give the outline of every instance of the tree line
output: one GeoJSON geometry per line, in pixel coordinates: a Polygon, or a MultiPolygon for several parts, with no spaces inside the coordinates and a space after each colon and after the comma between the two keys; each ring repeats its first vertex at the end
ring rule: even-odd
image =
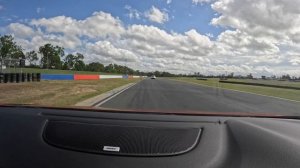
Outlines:
{"type": "MultiPolygon", "coordinates": [[[[201,72],[197,72],[193,74],[185,75],[179,74],[178,76],[186,77],[190,77],[207,78],[212,78],[229,79],[257,79],[252,74],[252,73],[245,75],[235,75],[233,72],[228,74],[210,75],[206,75],[199,73],[201,72]]],[[[267,76],[263,75],[259,77],[258,78],[266,80],[300,80],[300,77],[292,76],[291,76],[288,74],[284,74],[280,76],[273,75],[269,76],[267,76]]]]}
{"type": "Polygon", "coordinates": [[[9,35],[0,36],[0,47],[1,65],[12,66],[8,65],[8,61],[15,60],[21,60],[20,65],[34,68],[53,69],[71,70],[78,71],[84,71],[103,72],[123,74],[149,76],[153,75],[166,77],[175,76],[175,75],[168,72],[162,72],[158,71],[152,72],[144,72],[130,68],[129,67],[116,64],[112,64],[105,65],[99,62],[84,63],[85,56],[81,53],[69,54],[65,54],[64,48],[60,46],[50,44],[50,43],[43,45],[39,47],[38,51],[29,51],[24,53],[24,49],[19,45],[15,42],[13,36],[9,35]],[[38,54],[42,55],[39,60],[38,54]],[[26,66],[25,61],[29,62],[26,66]]]}

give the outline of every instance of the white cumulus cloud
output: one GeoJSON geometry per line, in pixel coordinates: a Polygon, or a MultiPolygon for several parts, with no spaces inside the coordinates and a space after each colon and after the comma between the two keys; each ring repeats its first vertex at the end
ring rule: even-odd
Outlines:
{"type": "MultiPolygon", "coordinates": [[[[110,63],[125,64],[139,70],[148,71],[160,70],[176,73],[188,73],[199,72],[205,74],[215,74],[235,72],[236,74],[273,75],[279,75],[285,73],[292,75],[299,76],[300,72],[300,26],[300,2],[293,2],[282,0],[267,0],[263,1],[257,0],[215,0],[211,6],[218,14],[211,21],[212,25],[229,28],[213,38],[210,34],[202,34],[194,28],[181,33],[166,30],[153,26],[139,24],[125,25],[120,19],[102,11],[95,12],[90,16],[80,20],[65,16],[59,16],[48,18],[33,19],[22,23],[11,23],[4,28],[6,33],[13,34],[18,43],[24,48],[37,50],[39,46],[48,43],[64,46],[67,52],[80,52],[84,54],[87,62],[98,61],[106,64],[110,63]]],[[[153,6],[146,14],[147,18],[156,23],[165,23],[168,19],[167,14],[153,6]]],[[[126,6],[128,10],[133,8],[126,6]]],[[[142,12],[140,17],[144,17],[142,12]]]]}
{"type": "Polygon", "coordinates": [[[167,0],[166,3],[168,4],[172,3],[172,0],[167,0]]]}
{"type": "Polygon", "coordinates": [[[122,26],[122,22],[117,18],[115,18],[110,14],[102,12],[94,12],[91,16],[83,20],[77,20],[70,17],[63,16],[59,16],[47,19],[46,18],[38,19],[33,19],[30,23],[34,26],[40,27],[44,27],[48,33],[59,33],[61,32],[69,35],[86,36],[90,38],[101,38],[110,36],[112,37],[116,37],[121,35],[124,31],[124,27],[122,26]]]}
{"type": "Polygon", "coordinates": [[[209,3],[213,1],[214,0],[192,0],[192,3],[198,5],[198,4],[209,3]]]}
{"type": "Polygon", "coordinates": [[[15,32],[13,33],[18,37],[24,38],[31,37],[34,35],[34,30],[30,27],[23,24],[17,23],[13,23],[9,25],[8,28],[11,32],[15,32]]]}
{"type": "Polygon", "coordinates": [[[145,15],[150,21],[162,24],[168,21],[169,19],[168,13],[167,13],[164,11],[162,11],[154,6],[152,6],[151,9],[145,12],[145,15]]]}
{"type": "Polygon", "coordinates": [[[45,10],[45,8],[38,7],[36,10],[36,13],[39,14],[45,10]]]}
{"type": "Polygon", "coordinates": [[[137,56],[132,52],[128,50],[120,48],[117,48],[112,44],[108,41],[99,41],[95,43],[88,43],[87,45],[87,49],[88,51],[103,57],[110,57],[118,61],[122,61],[137,62],[137,56]]]}
{"type": "Polygon", "coordinates": [[[131,19],[141,19],[141,17],[142,13],[128,5],[127,5],[124,7],[127,11],[128,9],[129,14],[128,12],[128,17],[131,19]]]}

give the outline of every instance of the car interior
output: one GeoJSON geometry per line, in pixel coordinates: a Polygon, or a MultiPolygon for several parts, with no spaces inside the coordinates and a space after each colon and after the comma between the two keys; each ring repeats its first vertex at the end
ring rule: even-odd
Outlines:
{"type": "Polygon", "coordinates": [[[157,168],[161,167],[178,168],[186,167],[195,168],[206,168],[210,167],[219,168],[265,168],[269,167],[276,168],[290,168],[299,166],[300,145],[299,141],[300,135],[298,131],[290,131],[300,129],[300,121],[288,119],[269,118],[265,116],[256,117],[246,116],[216,116],[185,114],[174,113],[173,115],[160,113],[138,111],[132,112],[121,112],[110,110],[89,110],[34,107],[14,106],[0,107],[0,167],[18,168],[23,167],[62,167],[82,168],[86,167],[93,168],[102,167],[111,168],[115,167],[134,168],[157,168]]]}

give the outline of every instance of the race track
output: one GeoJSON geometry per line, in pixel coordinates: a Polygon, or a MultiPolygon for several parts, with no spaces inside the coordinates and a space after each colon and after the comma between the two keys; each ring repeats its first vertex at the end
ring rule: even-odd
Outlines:
{"type": "Polygon", "coordinates": [[[104,108],[127,109],[156,110],[163,110],[190,111],[213,112],[234,112],[267,113],[289,115],[300,115],[300,103],[281,99],[240,92],[197,85],[165,79],[157,79],[153,80],[149,79],[145,79],[137,84],[118,95],[112,98],[99,106],[104,108]]]}

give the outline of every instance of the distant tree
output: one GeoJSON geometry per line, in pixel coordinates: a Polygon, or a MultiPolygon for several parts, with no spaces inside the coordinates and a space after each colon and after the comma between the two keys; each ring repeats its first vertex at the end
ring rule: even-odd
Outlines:
{"type": "Polygon", "coordinates": [[[5,36],[0,36],[0,54],[2,59],[7,58],[21,59],[23,55],[24,55],[22,50],[23,50],[21,46],[17,45],[14,39],[11,35],[3,35],[5,36]]]}
{"type": "Polygon", "coordinates": [[[35,65],[35,63],[38,59],[37,53],[33,50],[32,51],[26,52],[25,57],[25,58],[29,63],[30,66],[35,65]]]}
{"type": "Polygon", "coordinates": [[[274,75],[272,75],[271,77],[272,79],[276,79],[278,78],[274,75]]]}
{"type": "Polygon", "coordinates": [[[76,53],[75,60],[75,62],[79,61],[84,59],[84,55],[80,53],[76,53]]]}
{"type": "Polygon", "coordinates": [[[233,72],[231,73],[226,77],[229,78],[234,78],[234,73],[233,72]]]}
{"type": "MultiPolygon", "coordinates": [[[[162,77],[171,77],[176,76],[168,72],[161,72],[160,75],[162,77]]],[[[200,76],[202,75],[199,73],[197,73],[198,78],[200,76]]]]}
{"type": "Polygon", "coordinates": [[[116,71],[114,67],[114,64],[110,64],[106,66],[105,65],[104,71],[107,72],[112,73],[116,73],[116,71]]]}
{"type": "Polygon", "coordinates": [[[85,69],[85,64],[83,60],[84,59],[84,55],[80,53],[76,53],[74,60],[75,64],[74,65],[75,70],[80,71],[86,70],[85,69]]]}
{"type": "Polygon", "coordinates": [[[60,58],[64,56],[64,48],[58,46],[54,46],[48,43],[43,46],[42,45],[39,49],[39,53],[42,54],[41,63],[42,68],[51,68],[60,69],[62,65],[61,62],[60,58]]]}
{"type": "Polygon", "coordinates": [[[155,71],[154,74],[156,76],[160,76],[161,73],[159,71],[155,71]]]}
{"type": "Polygon", "coordinates": [[[104,72],[115,73],[127,74],[131,75],[135,73],[136,72],[132,69],[126,66],[119,65],[115,64],[110,64],[104,67],[104,72]]]}
{"type": "Polygon", "coordinates": [[[61,61],[61,65],[62,65],[61,69],[64,70],[69,70],[69,69],[65,62],[63,61],[61,61]]]}
{"type": "Polygon", "coordinates": [[[248,75],[247,76],[248,79],[253,79],[253,75],[251,73],[248,75]]]}
{"type": "Polygon", "coordinates": [[[63,69],[69,69],[67,70],[71,69],[75,68],[74,67],[75,62],[74,64],[74,57],[76,57],[72,54],[68,54],[64,59],[64,62],[63,69]]]}
{"type": "Polygon", "coordinates": [[[75,63],[74,68],[76,71],[81,71],[85,70],[85,63],[81,60],[79,60],[75,63]]]}
{"type": "Polygon", "coordinates": [[[70,69],[76,69],[75,66],[76,64],[78,69],[78,66],[83,64],[85,65],[83,61],[84,57],[83,54],[79,53],[76,53],[76,55],[70,54],[69,54],[65,57],[64,62],[63,68],[70,69]]]}
{"type": "Polygon", "coordinates": [[[104,72],[104,65],[100,63],[96,62],[93,62],[91,63],[87,65],[86,65],[85,69],[88,71],[99,72],[104,72]]]}
{"type": "Polygon", "coordinates": [[[287,80],[290,80],[291,78],[289,74],[285,74],[287,75],[283,75],[282,74],[281,79],[287,80]]]}

